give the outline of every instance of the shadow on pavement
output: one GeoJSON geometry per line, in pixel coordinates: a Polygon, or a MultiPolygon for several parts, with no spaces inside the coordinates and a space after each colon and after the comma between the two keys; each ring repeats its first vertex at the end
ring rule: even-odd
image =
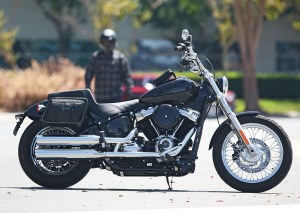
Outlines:
{"type": "MultiPolygon", "coordinates": [[[[254,194],[252,193],[245,193],[237,191],[216,191],[210,190],[212,191],[200,190],[171,190],[165,189],[167,190],[161,189],[133,189],[105,188],[76,188],[56,189],[51,189],[40,187],[0,187],[0,189],[18,189],[36,191],[64,190],[65,191],[80,191],[84,192],[95,191],[110,191],[115,192],[113,191],[120,192],[130,192],[149,193],[155,192],[168,193],[182,193],[186,192],[191,193],[223,193],[242,194],[254,194]]],[[[267,194],[272,195],[276,195],[281,193],[269,193],[263,192],[265,193],[254,193],[257,194],[262,194],[266,195],[267,194]]]]}

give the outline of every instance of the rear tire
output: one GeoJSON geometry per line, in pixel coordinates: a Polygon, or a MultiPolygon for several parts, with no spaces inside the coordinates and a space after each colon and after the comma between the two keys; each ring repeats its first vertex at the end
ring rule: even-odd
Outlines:
{"type": "Polygon", "coordinates": [[[93,161],[83,160],[77,161],[71,160],[37,160],[35,157],[34,151],[36,147],[35,142],[35,137],[39,134],[57,135],[58,134],[71,135],[75,133],[71,129],[63,127],[46,127],[42,125],[42,122],[38,121],[33,121],[27,128],[24,132],[20,140],[18,152],[19,158],[20,163],[22,168],[28,177],[34,182],[44,187],[48,188],[52,188],[59,189],[68,187],[74,185],[86,176],[90,169],[93,161]]]}
{"type": "Polygon", "coordinates": [[[224,126],[221,130],[215,141],[217,141],[213,148],[213,161],[217,172],[224,182],[233,188],[242,192],[261,192],[269,190],[276,186],[285,178],[288,173],[292,163],[292,155],[293,155],[290,141],[287,135],[284,131],[278,124],[271,120],[262,116],[250,116],[246,117],[238,118],[244,129],[246,134],[250,134],[249,139],[264,152],[259,160],[247,161],[248,157],[246,150],[242,144],[232,131],[229,125],[224,126]],[[260,139],[260,134],[264,135],[260,139]],[[252,134],[251,131],[255,131],[252,134]]]}

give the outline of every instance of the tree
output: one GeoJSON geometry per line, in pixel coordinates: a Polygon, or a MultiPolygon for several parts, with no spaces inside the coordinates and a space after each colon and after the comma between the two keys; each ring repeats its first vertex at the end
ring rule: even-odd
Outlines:
{"type": "Polygon", "coordinates": [[[65,55],[69,49],[70,43],[74,36],[74,29],[78,29],[81,25],[87,21],[86,9],[80,0],[63,0],[65,1],[57,0],[35,0],[41,10],[48,19],[52,21],[57,31],[58,41],[61,55],[65,55]]]}
{"type": "Polygon", "coordinates": [[[298,31],[300,31],[300,0],[287,0],[288,2],[288,9],[287,7],[289,18],[291,19],[293,28],[298,31]]]}
{"type": "Polygon", "coordinates": [[[259,105],[258,101],[259,99],[259,94],[256,76],[256,57],[258,44],[260,40],[261,34],[263,27],[264,17],[273,20],[278,18],[279,14],[283,12],[285,8],[284,2],[279,0],[233,0],[233,5],[235,14],[235,18],[237,30],[238,40],[244,71],[243,89],[244,93],[244,97],[246,100],[246,110],[259,110],[259,105]]]}
{"type": "Polygon", "coordinates": [[[234,17],[232,7],[231,0],[222,0],[224,1],[216,0],[208,0],[209,4],[212,9],[212,13],[215,21],[216,22],[216,26],[219,32],[219,37],[222,48],[222,63],[224,71],[229,69],[228,58],[227,60],[228,56],[229,49],[237,40],[237,34],[235,26],[233,21],[234,17]]]}
{"type": "Polygon", "coordinates": [[[190,0],[184,0],[186,1],[178,0],[140,0],[138,8],[132,13],[133,20],[136,27],[139,27],[143,24],[150,23],[156,28],[172,30],[175,35],[183,29],[189,27],[196,27],[200,28],[202,22],[203,23],[210,11],[208,6],[206,0],[196,0],[198,1],[190,0]]]}
{"type": "Polygon", "coordinates": [[[15,42],[15,38],[17,34],[17,29],[10,30],[8,31],[4,30],[4,26],[6,22],[5,16],[3,11],[0,10],[0,54],[6,62],[10,65],[14,67],[16,66],[16,58],[13,52],[13,46],[15,42]]]}
{"type": "Polygon", "coordinates": [[[101,29],[108,28],[115,28],[115,22],[116,20],[120,20],[124,18],[138,7],[138,0],[109,0],[111,1],[103,0],[80,0],[81,2],[85,7],[89,13],[92,24],[95,32],[95,36],[99,36],[99,32],[101,29]]]}

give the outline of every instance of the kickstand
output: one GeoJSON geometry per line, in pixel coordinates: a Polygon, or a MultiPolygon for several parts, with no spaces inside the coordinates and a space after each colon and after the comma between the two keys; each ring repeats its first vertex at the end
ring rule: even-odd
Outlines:
{"type": "Polygon", "coordinates": [[[169,180],[169,176],[166,176],[166,180],[169,188],[167,189],[169,190],[173,190],[172,185],[174,182],[173,181],[173,177],[172,177],[170,182],[169,180]]]}

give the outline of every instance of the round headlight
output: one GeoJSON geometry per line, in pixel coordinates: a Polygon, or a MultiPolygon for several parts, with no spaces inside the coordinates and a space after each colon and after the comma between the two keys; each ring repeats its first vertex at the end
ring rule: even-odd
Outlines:
{"type": "Polygon", "coordinates": [[[228,90],[228,86],[229,86],[227,78],[224,76],[223,77],[219,77],[217,80],[217,83],[219,88],[222,93],[226,94],[227,90],[228,90]]]}
{"type": "Polygon", "coordinates": [[[182,30],[182,38],[185,42],[188,38],[189,36],[189,33],[187,29],[183,29],[185,30],[182,30]]]}

